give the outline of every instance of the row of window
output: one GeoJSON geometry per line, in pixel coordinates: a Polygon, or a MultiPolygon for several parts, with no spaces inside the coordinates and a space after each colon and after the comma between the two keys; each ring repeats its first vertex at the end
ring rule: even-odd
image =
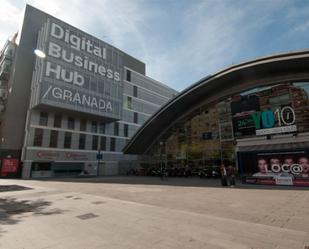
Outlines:
{"type": "MultiPolygon", "coordinates": [[[[92,121],[91,126],[91,132],[94,133],[98,133],[105,134],[105,132],[106,128],[105,123],[101,122],[99,123],[96,121],[92,121]]],[[[48,125],[48,113],[44,112],[41,112],[40,115],[39,125],[46,126],[48,125]]],[[[54,127],[59,128],[61,128],[62,116],[59,114],[55,114],[54,119],[54,127]]],[[[72,117],[68,117],[67,124],[67,128],[70,129],[74,130],[75,128],[75,119],[72,117]]],[[[85,119],[80,119],[80,131],[86,131],[87,124],[87,120],[85,119]]],[[[114,125],[114,134],[115,136],[119,136],[119,123],[115,122],[114,125]]],[[[128,138],[128,124],[124,124],[124,136],[128,138]]],[[[134,120],[139,121],[137,120],[137,116],[136,114],[136,118],[134,114],[134,120]]]]}
{"type": "MultiPolygon", "coordinates": [[[[131,82],[131,71],[130,70],[126,70],[126,81],[131,82]]],[[[138,90],[137,86],[133,86],[133,95],[134,97],[138,97],[138,90]]]]}
{"type": "MultiPolygon", "coordinates": [[[[105,151],[106,149],[106,137],[102,136],[98,136],[94,135],[93,137],[92,135],[92,150],[101,150],[105,151]]],[[[35,129],[33,146],[38,146],[38,147],[42,146],[43,136],[43,129],[38,128],[36,129],[35,129]]],[[[59,132],[55,130],[52,130],[50,136],[49,147],[56,148],[58,143],[58,136],[59,132]]],[[[71,149],[72,137],[72,133],[70,132],[65,132],[64,135],[64,139],[63,148],[71,149]]],[[[78,147],[80,150],[84,150],[86,145],[86,134],[79,134],[79,143],[78,147]]],[[[115,151],[116,149],[116,139],[111,137],[110,142],[110,151],[115,151]]]]}

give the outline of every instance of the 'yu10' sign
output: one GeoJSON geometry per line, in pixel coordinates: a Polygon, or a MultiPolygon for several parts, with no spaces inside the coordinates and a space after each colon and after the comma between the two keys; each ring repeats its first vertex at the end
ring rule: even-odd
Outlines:
{"type": "Polygon", "coordinates": [[[275,111],[270,110],[259,112],[252,113],[251,116],[254,122],[256,130],[256,135],[266,135],[271,134],[282,133],[293,132],[297,130],[297,128],[295,124],[296,117],[295,116],[295,112],[292,107],[288,106],[284,106],[286,107],[276,109],[275,111]]]}

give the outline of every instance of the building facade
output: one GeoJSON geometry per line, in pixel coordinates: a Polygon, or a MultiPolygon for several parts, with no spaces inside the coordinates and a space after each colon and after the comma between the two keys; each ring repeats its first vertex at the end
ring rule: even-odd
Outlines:
{"type": "Polygon", "coordinates": [[[201,80],[182,92],[147,121],[125,147],[125,153],[140,154],[143,168],[156,167],[163,164],[168,170],[189,168],[193,171],[210,168],[216,168],[222,163],[226,165],[235,164],[244,182],[259,184],[309,186],[309,75],[308,71],[309,59],[309,51],[296,52],[271,56],[233,66],[201,80]],[[157,131],[153,134],[154,127],[157,131]]]}
{"type": "MultiPolygon", "coordinates": [[[[1,74],[1,88],[3,83],[3,97],[1,120],[1,144],[2,172],[6,175],[14,175],[19,161],[21,161],[22,177],[47,177],[86,174],[113,175],[124,173],[130,168],[134,167],[138,164],[136,155],[123,155],[122,149],[143,123],[164,104],[178,93],[176,91],[150,78],[145,75],[145,64],[116,48],[58,19],[27,5],[17,47],[13,42],[8,42],[6,46],[12,50],[12,56],[8,56],[5,48],[1,54],[10,63],[5,72],[1,74]],[[44,52],[41,56],[34,55],[39,52],[44,52]]],[[[6,68],[2,61],[2,68],[6,68]]]]}

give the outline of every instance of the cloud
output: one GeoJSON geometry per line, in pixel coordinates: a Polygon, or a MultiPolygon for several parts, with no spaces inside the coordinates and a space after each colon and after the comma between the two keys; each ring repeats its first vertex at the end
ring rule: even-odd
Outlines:
{"type": "MultiPolygon", "coordinates": [[[[136,0],[132,1],[114,0],[92,0],[91,2],[84,0],[63,1],[59,0],[28,0],[30,4],[74,26],[103,40],[146,63],[146,70],[148,75],[179,90],[184,88],[203,77],[233,64],[260,56],[272,53],[307,47],[309,23],[309,7],[305,1],[274,0],[270,1],[266,0],[249,1],[245,0],[231,1],[226,0],[190,1],[183,0],[173,1],[158,1],[136,0]]],[[[0,33],[0,43],[4,43],[7,36],[13,34],[18,27],[17,20],[21,14],[25,4],[25,0],[9,0],[2,0],[2,5],[0,11],[0,20],[2,29],[0,33]]]]}
{"type": "Polygon", "coordinates": [[[18,27],[21,16],[22,11],[19,8],[12,4],[12,2],[8,0],[2,0],[1,2],[0,15],[0,22],[1,26],[0,33],[0,44],[1,48],[9,37],[11,37],[14,33],[18,31],[18,27]]]}

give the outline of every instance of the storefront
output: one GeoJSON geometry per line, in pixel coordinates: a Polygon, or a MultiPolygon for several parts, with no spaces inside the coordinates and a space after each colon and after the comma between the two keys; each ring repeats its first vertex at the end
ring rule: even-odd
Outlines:
{"type": "Polygon", "coordinates": [[[306,64],[309,60],[309,52],[298,53],[304,62],[292,60],[294,54],[287,54],[269,57],[235,66],[203,79],[184,91],[171,103],[165,106],[147,123],[139,131],[125,148],[124,152],[148,155],[149,162],[162,157],[167,167],[189,167],[193,170],[199,170],[224,164],[236,166],[240,175],[245,183],[281,185],[309,186],[309,156],[309,76],[304,73],[306,64]],[[179,164],[178,158],[185,158],[185,163],[179,164]],[[155,130],[160,135],[156,137],[151,130],[155,130]],[[143,149],[139,143],[143,143],[143,149]],[[145,138],[146,133],[149,138],[145,138]]]}

